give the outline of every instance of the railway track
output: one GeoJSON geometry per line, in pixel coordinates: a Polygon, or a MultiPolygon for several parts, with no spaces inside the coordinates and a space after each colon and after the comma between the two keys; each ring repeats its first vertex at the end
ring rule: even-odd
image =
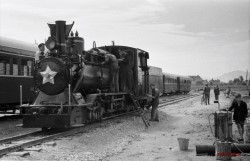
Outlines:
{"type": "MultiPolygon", "coordinates": [[[[77,133],[81,132],[83,131],[85,126],[81,125],[82,126],[73,127],[69,129],[63,129],[59,130],[53,129],[46,131],[36,131],[34,132],[21,135],[7,138],[0,140],[0,156],[6,155],[6,154],[19,151],[32,146],[40,144],[46,142],[63,137],[77,133]]],[[[193,95],[183,96],[180,98],[173,98],[165,101],[160,104],[159,107],[161,107],[179,102],[195,97],[199,96],[201,94],[195,94],[193,95]]],[[[134,112],[130,112],[109,117],[104,118],[103,120],[106,120],[121,116],[122,116],[138,112],[139,111],[132,111],[134,112]]]]}
{"type": "Polygon", "coordinates": [[[158,107],[162,107],[168,105],[169,105],[183,101],[188,99],[196,97],[202,95],[200,94],[196,93],[198,94],[186,95],[188,96],[183,96],[180,98],[175,98],[169,99],[160,103],[158,107]]]}

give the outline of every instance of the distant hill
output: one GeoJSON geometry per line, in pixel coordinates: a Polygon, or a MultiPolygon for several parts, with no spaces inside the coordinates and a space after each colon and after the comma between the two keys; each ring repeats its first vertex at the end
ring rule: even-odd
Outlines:
{"type": "MultiPolygon", "coordinates": [[[[238,71],[234,71],[227,73],[226,73],[218,77],[217,78],[221,80],[223,82],[229,83],[228,82],[229,80],[233,80],[235,78],[239,78],[239,76],[243,76],[244,80],[245,80],[246,75],[246,71],[236,70],[238,71]]],[[[249,78],[249,75],[248,76],[249,78]]]]}

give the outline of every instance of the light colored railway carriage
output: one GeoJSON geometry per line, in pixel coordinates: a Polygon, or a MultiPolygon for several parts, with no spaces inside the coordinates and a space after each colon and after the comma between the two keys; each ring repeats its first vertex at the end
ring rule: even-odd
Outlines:
{"type": "Polygon", "coordinates": [[[181,93],[188,93],[190,91],[191,85],[191,79],[189,77],[183,76],[178,76],[177,78],[178,92],[181,93]]]}
{"type": "MultiPolygon", "coordinates": [[[[155,84],[156,88],[159,89],[160,94],[161,96],[164,92],[163,83],[163,77],[162,68],[151,66],[149,66],[149,84],[155,84]]],[[[149,93],[152,94],[152,90],[150,89],[149,88],[149,93]]]]}
{"type": "Polygon", "coordinates": [[[176,93],[178,91],[177,84],[177,75],[167,73],[163,73],[163,80],[164,84],[163,82],[164,86],[164,93],[168,94],[171,93],[176,93]]]}
{"type": "Polygon", "coordinates": [[[0,95],[0,111],[12,110],[15,111],[18,104],[20,104],[20,85],[22,85],[23,95],[23,103],[31,103],[34,98],[34,91],[33,89],[34,85],[33,81],[34,59],[34,53],[36,49],[35,45],[3,37],[0,37],[0,95]]]}

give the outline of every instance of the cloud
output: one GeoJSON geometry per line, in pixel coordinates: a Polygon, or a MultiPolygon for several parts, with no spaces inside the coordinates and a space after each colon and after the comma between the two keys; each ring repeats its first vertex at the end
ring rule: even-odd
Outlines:
{"type": "Polygon", "coordinates": [[[205,71],[209,73],[211,71],[206,69],[212,66],[216,74],[217,69],[223,66],[222,72],[228,70],[224,67],[231,61],[225,53],[231,53],[232,57],[240,51],[242,59],[238,63],[239,67],[245,68],[247,56],[247,47],[246,40],[249,40],[249,6],[247,0],[238,1],[234,0],[134,0],[52,0],[37,1],[35,0],[0,0],[0,35],[30,42],[43,42],[49,34],[49,29],[46,23],[58,20],[76,21],[73,30],[77,30],[85,40],[85,45],[86,49],[92,48],[92,42],[96,41],[98,46],[110,44],[112,40],[121,45],[126,45],[143,49],[150,52],[150,63],[154,65],[162,64],[166,72],[170,72],[180,74],[199,72],[205,71]],[[213,59],[218,56],[225,61],[213,59]],[[204,57],[208,60],[209,64],[204,61],[204,57]],[[242,44],[240,45],[231,45],[233,44],[242,44]],[[218,60],[220,64],[216,63],[218,60]]]}

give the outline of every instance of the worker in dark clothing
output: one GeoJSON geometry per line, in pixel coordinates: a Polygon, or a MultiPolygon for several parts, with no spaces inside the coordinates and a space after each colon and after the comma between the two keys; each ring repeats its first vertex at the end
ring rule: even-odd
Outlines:
{"type": "Polygon", "coordinates": [[[129,61],[128,54],[125,52],[121,50],[119,50],[119,52],[120,56],[124,58],[123,61],[121,61],[119,65],[120,65],[120,71],[119,69],[120,79],[120,90],[123,92],[128,92],[128,88],[129,88],[127,85],[129,81],[128,73],[129,69],[129,64],[128,66],[129,61]]]}
{"type": "Polygon", "coordinates": [[[127,52],[120,50],[119,49],[119,54],[120,54],[122,58],[120,62],[120,71],[119,69],[120,75],[120,85],[121,85],[120,87],[121,91],[131,93],[133,91],[132,86],[133,72],[131,68],[130,69],[129,58],[129,54],[127,52]]]}
{"type": "Polygon", "coordinates": [[[113,92],[119,92],[119,67],[118,60],[114,55],[110,54],[105,54],[105,61],[101,63],[102,65],[107,64],[109,65],[110,73],[110,91],[113,92]]]}
{"type": "Polygon", "coordinates": [[[206,106],[208,104],[210,104],[210,86],[209,88],[208,83],[204,89],[205,99],[206,100],[205,102],[206,106]]]}
{"type": "Polygon", "coordinates": [[[234,109],[233,119],[235,120],[236,125],[237,125],[240,136],[241,137],[237,140],[239,141],[243,141],[244,128],[244,124],[246,119],[248,115],[247,104],[243,101],[241,99],[241,94],[237,93],[239,94],[236,94],[235,99],[232,104],[230,108],[228,110],[230,111],[234,109]]]}
{"type": "Polygon", "coordinates": [[[151,121],[155,121],[159,122],[159,117],[157,109],[159,104],[159,91],[155,86],[155,84],[150,84],[150,86],[152,90],[152,96],[150,96],[152,99],[152,104],[151,117],[151,121]]]}
{"type": "Polygon", "coordinates": [[[228,99],[231,92],[231,88],[229,87],[228,86],[227,93],[227,97],[228,99]]]}
{"type": "Polygon", "coordinates": [[[214,89],[215,100],[219,100],[220,90],[218,86],[218,84],[214,89]]]}

